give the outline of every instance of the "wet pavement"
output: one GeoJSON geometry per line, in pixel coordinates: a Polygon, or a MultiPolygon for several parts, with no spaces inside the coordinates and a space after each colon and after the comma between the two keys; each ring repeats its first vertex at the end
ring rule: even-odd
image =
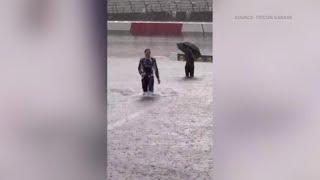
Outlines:
{"type": "Polygon", "coordinates": [[[190,41],[198,45],[204,54],[211,54],[212,42],[211,37],[195,36],[175,38],[169,37],[144,37],[136,38],[128,36],[109,35],[108,49],[108,159],[107,178],[116,180],[127,179],[133,180],[156,179],[212,179],[213,175],[213,108],[213,67],[212,63],[195,63],[195,79],[184,79],[184,63],[176,60],[177,49],[175,43],[181,41],[190,41]],[[140,77],[137,70],[139,58],[143,56],[143,52],[146,47],[151,48],[152,54],[157,60],[160,73],[161,84],[155,84],[155,97],[142,97],[140,77]]]}

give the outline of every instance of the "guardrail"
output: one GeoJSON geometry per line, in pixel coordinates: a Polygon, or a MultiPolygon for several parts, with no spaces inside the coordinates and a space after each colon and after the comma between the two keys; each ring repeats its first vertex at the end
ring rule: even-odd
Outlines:
{"type": "MultiPolygon", "coordinates": [[[[125,32],[130,33],[134,36],[136,34],[137,26],[141,26],[140,30],[138,34],[143,34],[142,30],[144,31],[154,31],[151,29],[157,28],[161,26],[163,32],[161,33],[164,33],[164,31],[169,31],[165,33],[167,34],[161,34],[164,35],[182,35],[185,33],[201,33],[205,34],[214,32],[213,31],[212,22],[164,22],[144,21],[108,21],[108,31],[111,32],[125,32]],[[170,33],[172,29],[171,26],[176,26],[176,28],[174,32],[170,33]],[[168,27],[168,29],[167,30],[163,30],[164,27],[168,27]],[[179,28],[179,32],[177,32],[177,28],[179,28]],[[134,31],[133,33],[131,32],[134,31]]],[[[150,33],[146,32],[145,35],[150,35],[150,33]]],[[[157,35],[158,34],[153,33],[153,35],[157,35]]]]}
{"type": "MultiPolygon", "coordinates": [[[[198,62],[213,62],[213,57],[209,55],[202,55],[202,56],[194,61],[198,62]]],[[[177,60],[180,61],[185,61],[185,54],[177,54],[177,60]]]]}

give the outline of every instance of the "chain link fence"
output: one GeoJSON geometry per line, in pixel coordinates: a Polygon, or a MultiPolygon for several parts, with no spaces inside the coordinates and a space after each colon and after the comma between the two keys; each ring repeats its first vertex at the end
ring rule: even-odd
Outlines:
{"type": "Polygon", "coordinates": [[[146,21],[195,21],[212,22],[212,0],[108,0],[108,20],[121,21],[139,21],[137,20],[146,21]]]}

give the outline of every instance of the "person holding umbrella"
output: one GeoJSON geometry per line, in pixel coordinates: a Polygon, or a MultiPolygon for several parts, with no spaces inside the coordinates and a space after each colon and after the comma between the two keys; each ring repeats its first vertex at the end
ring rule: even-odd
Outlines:
{"type": "Polygon", "coordinates": [[[142,94],[145,95],[149,92],[149,93],[153,93],[154,89],[154,74],[155,74],[158,81],[158,84],[160,84],[160,80],[159,73],[156,61],[156,59],[151,57],[151,50],[149,49],[145,49],[144,53],[145,55],[145,57],[140,59],[139,65],[138,67],[138,71],[141,76],[142,88],[144,93],[142,94]]]}
{"type": "Polygon", "coordinates": [[[194,76],[194,61],[195,59],[191,49],[189,49],[188,46],[185,52],[186,63],[185,68],[185,74],[187,78],[193,78],[194,76]]]}
{"type": "Polygon", "coordinates": [[[185,58],[186,62],[185,69],[185,74],[187,78],[193,78],[194,76],[194,61],[201,56],[201,54],[199,48],[195,45],[189,42],[184,42],[182,43],[177,43],[177,45],[178,49],[179,49],[185,53],[185,58]]]}

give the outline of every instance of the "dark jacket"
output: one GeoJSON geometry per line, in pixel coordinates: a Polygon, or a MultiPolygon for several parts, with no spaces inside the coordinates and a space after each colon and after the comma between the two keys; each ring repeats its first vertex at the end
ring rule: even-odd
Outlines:
{"type": "Polygon", "coordinates": [[[188,64],[193,65],[195,60],[195,59],[191,50],[189,49],[185,51],[186,64],[188,64]]]}
{"type": "Polygon", "coordinates": [[[145,75],[149,76],[153,76],[153,74],[155,74],[158,80],[159,78],[159,73],[156,61],[156,59],[154,58],[146,59],[148,58],[141,58],[139,64],[138,69],[139,73],[143,78],[145,75]]]}

